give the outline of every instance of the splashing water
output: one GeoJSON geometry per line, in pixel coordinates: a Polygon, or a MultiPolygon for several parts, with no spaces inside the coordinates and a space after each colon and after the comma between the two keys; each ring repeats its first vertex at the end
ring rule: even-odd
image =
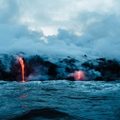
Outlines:
{"type": "Polygon", "coordinates": [[[18,62],[19,61],[21,68],[21,70],[22,82],[25,82],[25,68],[24,61],[22,57],[17,57],[18,62]]]}

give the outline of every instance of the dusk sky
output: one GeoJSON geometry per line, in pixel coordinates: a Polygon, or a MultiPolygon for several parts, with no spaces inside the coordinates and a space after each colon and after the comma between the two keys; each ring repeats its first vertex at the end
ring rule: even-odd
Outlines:
{"type": "Polygon", "coordinates": [[[119,37],[120,33],[120,21],[119,23],[120,15],[120,2],[117,0],[54,0],[56,1],[50,0],[23,0],[25,1],[19,0],[0,0],[0,38],[1,38],[0,42],[2,46],[1,49],[12,49],[27,50],[25,49],[34,51],[33,49],[37,48],[41,51],[47,50],[50,47],[61,50],[59,53],[79,54],[83,53],[95,56],[103,56],[119,58],[120,54],[119,51],[120,45],[120,41],[119,37]],[[49,44],[44,45],[40,42],[34,42],[38,40],[43,41],[49,44]],[[52,41],[48,36],[53,36],[52,41]],[[26,45],[29,44],[29,46],[25,47],[26,45]],[[61,44],[62,48],[58,45],[61,44]],[[7,45],[9,47],[3,47],[7,45]],[[71,51],[67,50],[71,48],[71,51]]]}
{"type": "Polygon", "coordinates": [[[4,19],[4,17],[16,17],[17,21],[28,26],[30,29],[40,31],[42,30],[43,31],[45,35],[51,35],[56,34],[58,29],[60,28],[74,31],[77,34],[81,34],[81,30],[88,26],[89,25],[94,22],[99,21],[105,17],[113,14],[118,15],[119,15],[119,6],[120,2],[117,0],[43,0],[45,1],[39,0],[23,0],[25,1],[17,0],[1,0],[0,3],[0,18],[4,19]],[[5,13],[4,15],[2,14],[5,13]]]}

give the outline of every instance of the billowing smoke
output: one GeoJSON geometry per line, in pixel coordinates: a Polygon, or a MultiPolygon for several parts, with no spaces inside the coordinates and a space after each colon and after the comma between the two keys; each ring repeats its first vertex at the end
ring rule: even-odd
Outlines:
{"type": "Polygon", "coordinates": [[[47,0],[43,1],[35,0],[34,3],[30,0],[23,1],[17,0],[1,0],[0,3],[0,45],[1,45],[0,49],[0,53],[12,53],[23,52],[31,54],[47,55],[62,56],[70,56],[79,57],[85,55],[92,57],[100,57],[115,58],[120,59],[120,41],[119,37],[120,31],[119,11],[120,3],[113,0],[100,0],[96,2],[92,0],[90,4],[87,3],[90,1],[86,0],[82,1],[74,0],[74,2],[66,0],[57,0],[54,4],[52,0],[47,0]],[[47,4],[48,1],[51,4],[47,4]],[[70,3],[68,6],[68,2],[70,3]]]}

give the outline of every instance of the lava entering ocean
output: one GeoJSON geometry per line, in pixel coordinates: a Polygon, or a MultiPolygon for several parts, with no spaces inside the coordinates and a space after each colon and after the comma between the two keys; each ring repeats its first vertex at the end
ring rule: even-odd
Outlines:
{"type": "Polygon", "coordinates": [[[75,71],[75,72],[69,75],[69,77],[73,77],[75,81],[76,79],[77,81],[80,80],[85,80],[85,73],[83,71],[79,70],[80,71],[75,71]]]}
{"type": "Polygon", "coordinates": [[[17,57],[18,62],[19,61],[21,68],[21,70],[22,82],[25,82],[25,66],[24,61],[22,57],[17,57]]]}
{"type": "Polygon", "coordinates": [[[74,75],[74,79],[77,80],[84,80],[85,78],[85,73],[82,71],[75,71],[73,77],[74,75]]]}

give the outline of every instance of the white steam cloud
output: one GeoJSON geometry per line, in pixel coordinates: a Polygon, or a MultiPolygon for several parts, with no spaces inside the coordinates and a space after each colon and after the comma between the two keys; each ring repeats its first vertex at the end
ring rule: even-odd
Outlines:
{"type": "Polygon", "coordinates": [[[50,0],[23,0],[25,1],[17,0],[0,0],[0,53],[21,52],[33,53],[46,55],[65,56],[72,56],[77,57],[85,54],[89,56],[103,57],[120,59],[120,37],[119,39],[120,32],[119,27],[120,29],[120,16],[119,12],[120,8],[120,2],[115,0],[90,0],[92,1],[86,0],[54,0],[56,1],[50,0]]]}

